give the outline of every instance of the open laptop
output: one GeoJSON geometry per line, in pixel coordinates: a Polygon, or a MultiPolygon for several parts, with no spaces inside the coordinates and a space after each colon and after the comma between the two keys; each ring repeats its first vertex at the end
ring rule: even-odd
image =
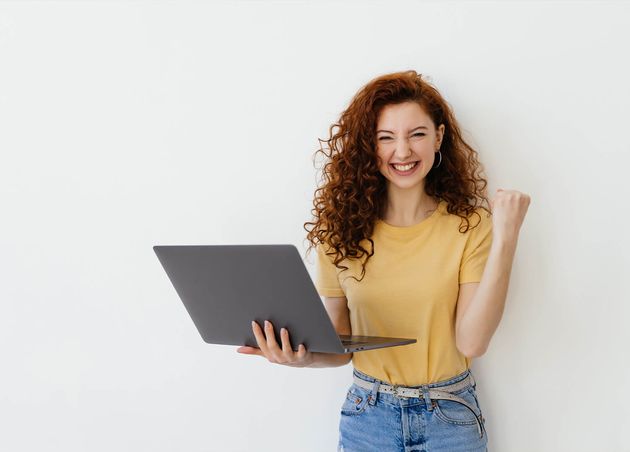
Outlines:
{"type": "Polygon", "coordinates": [[[294,352],[302,342],[308,351],[340,354],[415,343],[417,339],[409,338],[338,335],[296,247],[289,244],[265,245],[174,245],[154,246],[154,251],[203,339],[206,343],[258,347],[251,325],[253,319],[262,327],[265,319],[272,323],[277,342],[281,347],[280,329],[285,326],[294,352]]]}

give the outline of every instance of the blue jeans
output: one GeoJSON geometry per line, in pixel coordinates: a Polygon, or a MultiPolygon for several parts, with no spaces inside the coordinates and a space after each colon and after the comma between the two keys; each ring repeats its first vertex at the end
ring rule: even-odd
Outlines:
{"type": "MultiPolygon", "coordinates": [[[[488,440],[485,427],[481,438],[478,429],[478,424],[474,414],[463,404],[450,400],[424,398],[407,398],[366,389],[353,382],[348,391],[340,412],[338,452],[438,452],[486,452],[488,440]]],[[[464,399],[477,410],[476,414],[481,416],[481,411],[475,390],[477,384],[469,384],[464,388],[452,393],[464,399]]],[[[417,387],[437,388],[463,380],[470,373],[470,369],[450,379],[417,387]]],[[[363,380],[370,382],[380,381],[353,368],[353,374],[363,380]]]]}

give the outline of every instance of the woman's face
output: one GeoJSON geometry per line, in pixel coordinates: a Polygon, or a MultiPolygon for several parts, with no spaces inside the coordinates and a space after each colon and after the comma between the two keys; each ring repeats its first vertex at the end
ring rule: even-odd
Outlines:
{"type": "Polygon", "coordinates": [[[400,104],[388,105],[383,108],[377,120],[376,137],[377,155],[379,159],[379,170],[390,183],[402,188],[411,188],[420,184],[424,187],[424,178],[431,169],[434,163],[437,151],[442,140],[445,126],[442,124],[436,129],[431,119],[416,102],[405,102],[400,104]],[[405,165],[412,162],[412,167],[394,168],[394,164],[405,165]]]}

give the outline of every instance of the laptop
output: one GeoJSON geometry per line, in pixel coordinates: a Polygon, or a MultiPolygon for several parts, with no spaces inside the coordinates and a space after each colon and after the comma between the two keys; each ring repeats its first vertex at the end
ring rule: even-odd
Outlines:
{"type": "Polygon", "coordinates": [[[202,338],[206,343],[258,347],[251,325],[253,319],[262,327],[265,319],[273,324],[276,341],[281,344],[280,329],[285,326],[294,352],[302,342],[309,351],[341,354],[414,343],[417,339],[409,338],[347,335],[337,334],[296,246],[289,244],[264,244],[260,245],[165,245],[152,247],[155,253],[202,338]]]}

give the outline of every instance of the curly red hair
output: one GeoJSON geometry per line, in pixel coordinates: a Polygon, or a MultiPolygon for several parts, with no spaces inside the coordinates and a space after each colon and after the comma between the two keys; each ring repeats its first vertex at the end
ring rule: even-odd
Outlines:
{"type": "Polygon", "coordinates": [[[374,253],[374,243],[371,239],[376,219],[382,218],[387,198],[387,179],[379,172],[376,148],[376,124],[383,106],[411,101],[417,102],[432,120],[436,127],[441,124],[446,125],[441,146],[442,162],[427,174],[425,182],[425,192],[434,199],[447,201],[447,212],[461,217],[460,233],[465,233],[470,227],[469,217],[480,207],[490,214],[489,203],[486,192],[487,181],[483,177],[483,169],[478,159],[478,154],[464,139],[451,108],[435,87],[425,80],[414,69],[382,75],[370,81],[358,91],[338,121],[329,127],[330,137],[327,141],[319,139],[320,147],[314,154],[314,159],[320,152],[326,157],[322,173],[322,185],[316,189],[313,204],[314,221],[304,223],[309,245],[307,252],[321,243],[326,245],[336,267],[347,270],[340,262],[346,258],[364,258],[361,277],[362,281],[368,260],[374,253]],[[372,244],[370,252],[361,245],[365,239],[372,244]],[[323,141],[328,144],[328,153],[321,145],[323,141]]]}

